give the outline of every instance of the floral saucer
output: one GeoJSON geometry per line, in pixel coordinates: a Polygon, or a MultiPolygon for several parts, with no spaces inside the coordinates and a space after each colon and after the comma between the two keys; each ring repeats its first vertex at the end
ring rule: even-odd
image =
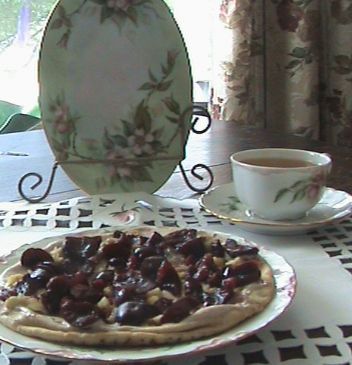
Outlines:
{"type": "Polygon", "coordinates": [[[201,206],[208,212],[222,219],[226,219],[236,224],[240,228],[247,231],[264,234],[275,235],[282,235],[297,234],[313,230],[326,225],[331,224],[340,220],[352,213],[352,196],[345,192],[330,188],[326,188],[322,197],[318,204],[309,211],[306,216],[296,220],[288,220],[276,221],[266,220],[254,215],[249,209],[242,204],[234,193],[233,184],[229,183],[215,187],[201,196],[199,201],[201,206]]]}

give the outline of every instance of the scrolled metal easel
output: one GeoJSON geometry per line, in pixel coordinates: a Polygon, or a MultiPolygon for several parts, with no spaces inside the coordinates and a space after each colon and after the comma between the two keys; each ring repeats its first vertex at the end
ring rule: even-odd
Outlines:
{"type": "MultiPolygon", "coordinates": [[[[21,177],[18,184],[18,191],[20,196],[25,200],[31,203],[39,203],[45,199],[50,193],[56,175],[57,169],[61,162],[55,162],[52,168],[47,187],[42,195],[35,197],[29,197],[25,191],[25,183],[34,178],[38,180],[30,186],[30,190],[33,191],[43,184],[43,176],[35,172],[28,173],[21,177]]],[[[190,171],[191,175],[196,179],[200,181],[205,181],[206,185],[201,188],[196,188],[187,176],[187,173],[183,166],[181,161],[179,165],[182,175],[187,186],[192,190],[198,193],[202,193],[209,189],[212,185],[214,180],[213,174],[210,168],[204,164],[199,163],[193,166],[190,171]],[[206,173],[206,178],[198,172],[202,170],[206,173]]],[[[194,119],[191,127],[191,131],[196,134],[204,134],[211,128],[211,117],[208,111],[204,108],[200,106],[193,106],[193,115],[194,119]],[[206,118],[206,124],[204,128],[198,130],[197,125],[199,124],[200,118],[206,118]]],[[[101,163],[106,162],[97,160],[96,163],[101,163]]],[[[72,163],[80,163],[77,161],[72,161],[72,163]]],[[[69,161],[64,163],[70,163],[69,161]]]]}

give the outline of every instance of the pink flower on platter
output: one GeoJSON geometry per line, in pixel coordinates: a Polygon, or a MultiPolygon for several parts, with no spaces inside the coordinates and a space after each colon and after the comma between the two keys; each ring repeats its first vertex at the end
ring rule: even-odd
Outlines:
{"type": "Polygon", "coordinates": [[[147,133],[142,129],[135,129],[134,134],[128,137],[128,144],[133,152],[135,156],[140,156],[144,154],[148,155],[152,155],[154,151],[152,146],[151,144],[155,139],[153,134],[151,133],[147,133]]]}
{"type": "Polygon", "coordinates": [[[54,115],[54,126],[57,131],[62,134],[68,133],[72,132],[73,128],[73,123],[72,119],[70,115],[68,106],[64,104],[58,103],[58,104],[51,107],[52,111],[54,115]]]}

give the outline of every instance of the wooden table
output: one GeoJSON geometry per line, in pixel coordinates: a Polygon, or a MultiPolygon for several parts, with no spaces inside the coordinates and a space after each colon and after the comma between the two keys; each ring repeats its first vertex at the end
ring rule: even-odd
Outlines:
{"type": "MultiPolygon", "coordinates": [[[[231,153],[244,149],[270,147],[281,147],[306,149],[330,153],[333,159],[334,165],[329,181],[329,186],[352,193],[352,151],[346,148],[336,147],[319,142],[293,136],[284,135],[279,132],[237,126],[233,123],[228,123],[220,121],[214,121],[210,130],[202,135],[192,134],[189,139],[186,150],[186,158],[183,162],[183,166],[190,177],[190,169],[197,163],[203,163],[210,167],[215,177],[214,185],[231,182],[231,170],[229,160],[231,153]]],[[[17,189],[19,179],[28,172],[36,172],[42,175],[45,182],[35,193],[40,194],[45,188],[54,162],[54,158],[43,131],[26,132],[9,134],[0,136],[0,153],[9,151],[28,154],[28,156],[12,156],[0,155],[0,201],[15,201],[20,199],[17,189]]],[[[78,196],[86,195],[74,185],[59,166],[50,194],[45,201],[51,202],[78,196]]],[[[198,195],[188,188],[184,181],[179,168],[177,168],[168,181],[156,194],[163,196],[171,196],[180,199],[198,195]]],[[[192,179],[196,186],[201,188],[206,183],[192,179]]]]}
{"type": "MultiPolygon", "coordinates": [[[[301,235],[271,236],[241,230],[241,226],[217,218],[199,209],[197,201],[187,200],[162,199],[155,197],[149,197],[158,202],[152,209],[140,209],[141,218],[144,225],[153,222],[166,226],[192,227],[199,226],[203,228],[241,236],[287,259],[297,274],[297,292],[292,304],[279,318],[251,336],[236,344],[201,354],[191,353],[181,360],[183,365],[220,365],[287,364],[302,365],[351,364],[352,352],[352,280],[352,216],[347,216],[340,222],[301,235]]],[[[93,199],[74,199],[69,202],[55,203],[64,199],[85,195],[59,169],[47,201],[55,204],[47,204],[44,209],[30,204],[28,210],[16,204],[2,204],[0,211],[0,256],[25,243],[60,234],[70,234],[79,228],[87,229],[93,227],[93,222],[104,225],[111,225],[111,212],[117,212],[125,203],[112,201],[101,210],[93,204],[93,199]]],[[[187,157],[183,163],[185,170],[189,172],[194,164],[203,163],[210,166],[215,176],[214,185],[231,182],[230,153],[244,149],[266,147],[288,147],[314,150],[331,154],[335,164],[328,185],[352,193],[352,151],[275,132],[239,127],[233,124],[215,121],[209,132],[203,135],[191,135],[187,147],[187,157]]],[[[28,154],[28,156],[5,156],[0,154],[0,202],[19,200],[17,185],[20,177],[33,170],[49,178],[54,159],[42,131],[37,131],[0,136],[0,150],[28,154]]],[[[74,365],[68,360],[64,362],[46,359],[28,351],[22,351],[0,342],[0,364],[29,365],[36,363],[51,365],[74,365]]],[[[157,193],[165,197],[187,198],[198,196],[187,187],[178,168],[163,187],[157,193]]],[[[287,297],[292,296],[294,282],[291,278],[284,292],[287,297]]],[[[274,270],[281,279],[287,277],[285,270],[274,270]]],[[[164,365],[181,363],[173,360],[159,362],[164,365]]]]}

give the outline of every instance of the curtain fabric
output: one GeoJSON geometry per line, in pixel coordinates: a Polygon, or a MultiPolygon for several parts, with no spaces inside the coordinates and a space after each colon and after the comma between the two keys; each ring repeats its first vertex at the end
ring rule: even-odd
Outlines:
{"type": "Polygon", "coordinates": [[[222,0],[220,11],[220,19],[224,28],[231,36],[231,45],[227,45],[231,52],[219,62],[222,86],[214,85],[212,107],[214,117],[238,123],[289,132],[331,142],[335,144],[352,147],[352,0],[222,0]]]}

